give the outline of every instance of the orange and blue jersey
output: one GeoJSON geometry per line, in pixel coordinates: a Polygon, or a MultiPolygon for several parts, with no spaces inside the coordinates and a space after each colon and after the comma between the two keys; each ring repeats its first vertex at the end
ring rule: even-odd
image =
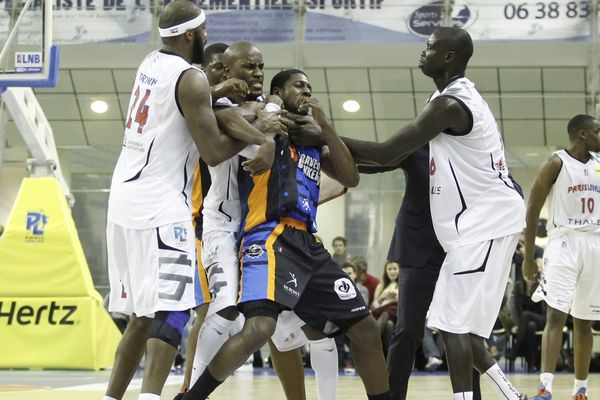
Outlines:
{"type": "Polygon", "coordinates": [[[258,176],[251,176],[246,172],[240,169],[238,180],[242,210],[242,216],[240,230],[246,235],[260,226],[262,228],[275,227],[282,219],[293,220],[305,226],[306,230],[313,233],[317,231],[316,216],[319,194],[320,172],[320,149],[316,147],[295,146],[289,143],[289,139],[276,137],[276,145],[275,160],[273,166],[269,171],[258,176]]]}
{"type": "Polygon", "coordinates": [[[195,170],[194,175],[192,194],[192,214],[194,229],[195,228],[197,264],[195,282],[195,297],[197,306],[211,302],[211,296],[208,285],[208,281],[205,270],[202,263],[201,253],[202,243],[201,245],[203,223],[202,214],[203,202],[207,194],[210,187],[211,181],[210,175],[207,164],[201,158],[195,170]]]}

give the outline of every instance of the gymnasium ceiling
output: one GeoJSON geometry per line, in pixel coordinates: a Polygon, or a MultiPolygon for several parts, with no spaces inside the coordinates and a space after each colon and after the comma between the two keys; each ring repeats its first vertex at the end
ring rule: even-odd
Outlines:
{"type": "MultiPolygon", "coordinates": [[[[586,112],[586,101],[584,95],[588,86],[586,67],[574,65],[541,67],[523,66],[516,67],[510,65],[476,66],[468,70],[468,76],[474,81],[488,102],[502,129],[507,149],[507,157],[511,166],[537,168],[553,149],[566,144],[566,123],[571,116],[586,112]]],[[[110,174],[119,152],[123,133],[123,122],[137,62],[130,62],[103,60],[97,63],[79,60],[61,69],[58,87],[51,89],[35,89],[36,95],[53,129],[63,168],[73,174],[110,174]],[[100,99],[108,102],[108,112],[96,115],[90,108],[91,102],[100,99]]],[[[309,76],[317,98],[329,106],[329,113],[339,134],[370,140],[385,140],[399,127],[414,118],[426,99],[433,91],[432,81],[410,65],[395,67],[376,62],[374,67],[349,66],[340,68],[330,60],[323,63],[324,67],[311,66],[305,69],[309,76]],[[350,113],[343,110],[342,103],[350,98],[361,104],[359,112],[350,113]]],[[[13,122],[8,122],[6,161],[18,161],[24,152],[18,150],[25,146],[13,122]]],[[[265,87],[279,69],[265,69],[265,87]]]]}

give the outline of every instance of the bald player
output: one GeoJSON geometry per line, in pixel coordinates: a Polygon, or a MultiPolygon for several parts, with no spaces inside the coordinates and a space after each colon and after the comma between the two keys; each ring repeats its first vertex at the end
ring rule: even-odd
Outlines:
{"type": "Polygon", "coordinates": [[[485,349],[483,339],[489,337],[499,311],[510,269],[512,257],[521,231],[525,224],[525,209],[522,194],[519,187],[509,174],[504,155],[501,135],[491,111],[471,81],[464,76],[469,59],[473,53],[473,43],[468,33],[463,29],[442,27],[436,29],[429,39],[419,61],[420,70],[432,79],[438,89],[415,120],[402,128],[386,142],[376,143],[350,139],[344,140],[357,160],[383,165],[395,165],[429,141],[430,146],[429,163],[429,185],[430,207],[435,233],[446,254],[434,292],[428,319],[428,326],[442,332],[445,345],[455,400],[469,400],[473,399],[472,374],[473,366],[489,380],[499,398],[513,400],[526,398],[506,378],[501,369],[485,349]]]}
{"type": "MultiPolygon", "coordinates": [[[[143,354],[152,320],[169,311],[177,312],[187,310],[194,306],[194,267],[196,259],[190,204],[192,179],[199,155],[210,165],[215,165],[235,154],[246,145],[220,133],[211,106],[209,85],[203,72],[191,65],[202,62],[206,34],[204,12],[191,2],[176,0],[163,9],[159,22],[159,30],[163,44],[162,48],[147,55],[138,68],[129,104],[122,150],[113,175],[108,210],[107,239],[109,277],[111,286],[109,310],[133,315],[116,352],[115,361],[104,400],[118,400],[122,398],[143,354]]],[[[147,352],[147,368],[139,400],[154,400],[159,398],[162,384],[151,377],[152,365],[160,356],[151,345],[147,352]]],[[[260,161],[261,153],[249,168],[263,169],[271,165],[269,160],[260,161]]],[[[180,333],[185,322],[179,319],[174,329],[180,333]]]]}

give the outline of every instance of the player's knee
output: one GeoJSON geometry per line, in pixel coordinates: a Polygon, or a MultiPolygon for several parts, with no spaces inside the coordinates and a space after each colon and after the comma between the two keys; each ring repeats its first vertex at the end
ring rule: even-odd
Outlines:
{"type": "Polygon", "coordinates": [[[154,338],[162,341],[176,348],[179,346],[186,325],[190,317],[189,311],[169,311],[171,312],[162,311],[156,313],[149,332],[148,338],[154,338]]]}
{"type": "Polygon", "coordinates": [[[574,329],[578,332],[585,333],[590,332],[591,334],[592,325],[592,321],[588,320],[584,320],[576,318],[573,318],[573,325],[574,329]]]}
{"type": "Polygon", "coordinates": [[[379,328],[376,320],[370,315],[357,319],[349,320],[345,323],[335,322],[346,334],[353,342],[362,343],[380,340],[379,328]]]}
{"type": "Polygon", "coordinates": [[[547,307],[547,323],[550,327],[555,328],[560,327],[562,330],[562,326],[566,323],[567,314],[561,311],[551,307],[547,307]]]}
{"type": "Polygon", "coordinates": [[[133,314],[127,325],[127,330],[148,330],[150,327],[153,320],[152,318],[146,317],[139,317],[133,314]]]}
{"type": "Polygon", "coordinates": [[[275,331],[276,323],[276,319],[266,316],[258,316],[247,319],[243,331],[245,331],[250,335],[266,340],[272,336],[275,331]]]}

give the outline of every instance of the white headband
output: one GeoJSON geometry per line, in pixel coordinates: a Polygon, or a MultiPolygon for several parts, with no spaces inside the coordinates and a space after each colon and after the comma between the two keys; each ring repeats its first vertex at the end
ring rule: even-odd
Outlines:
{"type": "Polygon", "coordinates": [[[171,27],[162,29],[160,28],[158,29],[161,37],[172,37],[177,36],[186,32],[186,31],[198,28],[205,20],[205,15],[204,11],[200,8],[200,14],[195,18],[178,25],[171,27]]]}

